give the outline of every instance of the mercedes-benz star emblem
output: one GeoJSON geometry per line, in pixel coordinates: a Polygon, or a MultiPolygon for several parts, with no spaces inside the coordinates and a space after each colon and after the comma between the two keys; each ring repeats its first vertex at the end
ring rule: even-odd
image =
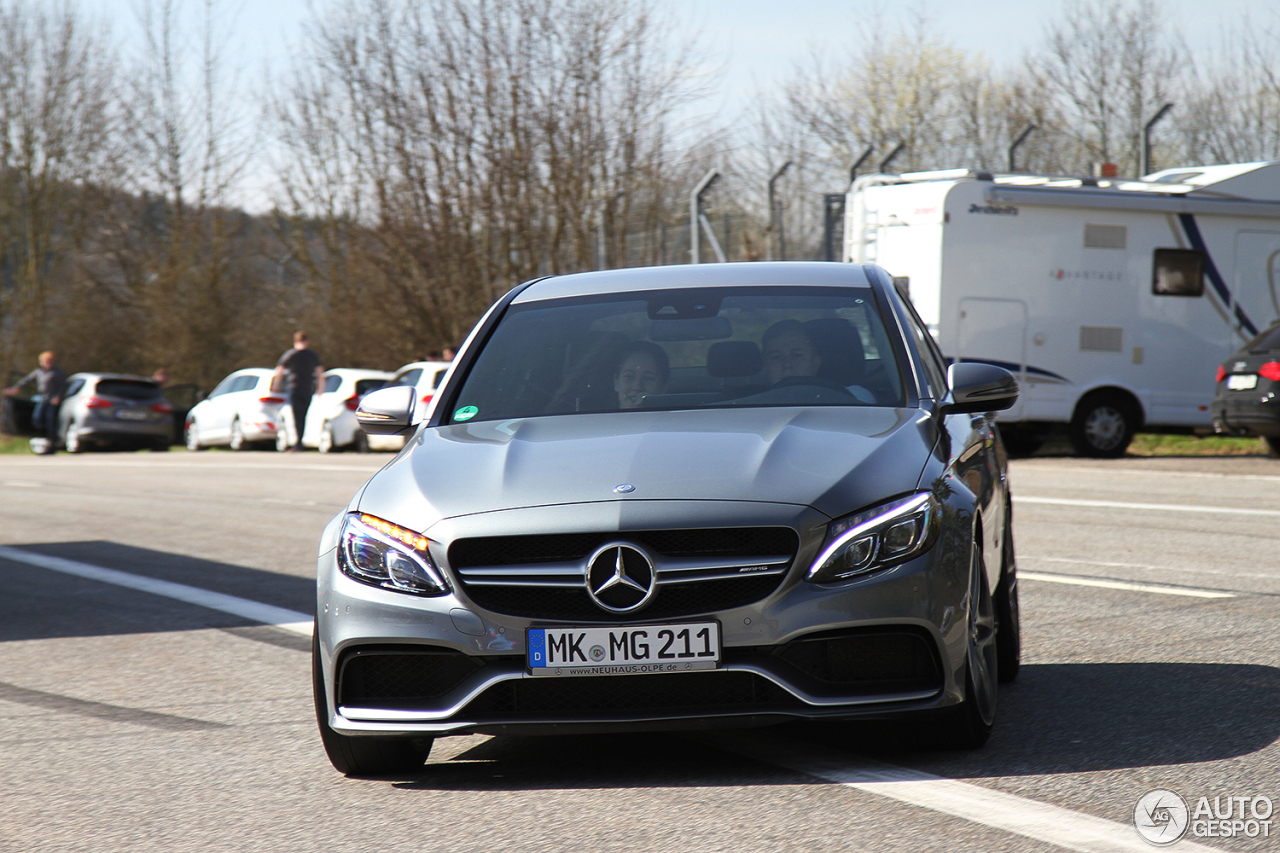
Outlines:
{"type": "Polygon", "coordinates": [[[619,613],[635,611],[647,604],[655,591],[655,575],[652,559],[636,546],[615,542],[602,547],[593,554],[588,564],[587,581],[588,593],[598,606],[610,612],[619,613]]]}

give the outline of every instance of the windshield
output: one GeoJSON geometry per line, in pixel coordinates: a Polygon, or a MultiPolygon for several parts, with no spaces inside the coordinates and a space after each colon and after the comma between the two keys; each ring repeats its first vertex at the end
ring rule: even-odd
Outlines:
{"type": "Polygon", "coordinates": [[[791,286],[656,291],[539,301],[511,305],[472,367],[445,423],[608,411],[757,406],[903,406],[903,385],[896,355],[870,289],[791,286]]]}

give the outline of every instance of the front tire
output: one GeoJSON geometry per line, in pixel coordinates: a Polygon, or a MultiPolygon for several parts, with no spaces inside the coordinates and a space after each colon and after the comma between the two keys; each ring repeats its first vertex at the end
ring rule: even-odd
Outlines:
{"type": "Polygon", "coordinates": [[[68,453],[77,454],[84,451],[84,445],[79,435],[79,430],[72,420],[68,423],[64,433],[64,447],[68,453]]]}
{"type": "Polygon", "coordinates": [[[368,453],[371,449],[369,445],[367,433],[360,429],[356,429],[353,443],[356,453],[368,453]]]}
{"type": "Polygon", "coordinates": [[[241,424],[238,417],[231,423],[229,445],[231,450],[236,451],[240,451],[246,449],[247,445],[241,424]]]}
{"type": "Polygon", "coordinates": [[[1088,395],[1079,403],[1068,430],[1068,436],[1073,447],[1079,455],[1096,458],[1116,458],[1124,455],[1141,421],[1140,411],[1132,400],[1120,394],[1103,392],[1088,395]]]}
{"type": "Polygon", "coordinates": [[[999,682],[1006,683],[1014,681],[1019,671],[1021,654],[1020,617],[1012,520],[1012,510],[1010,505],[1007,509],[1002,549],[1002,565],[1001,578],[994,599],[997,630],[996,634],[999,682]]]}
{"type": "Polygon", "coordinates": [[[336,452],[340,449],[335,444],[332,424],[326,421],[323,425],[317,443],[317,448],[320,453],[327,453],[336,452]]]}
{"type": "Polygon", "coordinates": [[[1265,445],[1268,449],[1268,455],[1273,458],[1280,457],[1280,437],[1275,437],[1269,436],[1264,438],[1265,445]]]}
{"type": "Polygon", "coordinates": [[[996,634],[996,619],[980,545],[975,541],[971,570],[967,623],[968,627],[965,672],[965,699],[961,704],[948,710],[940,732],[946,748],[964,750],[981,748],[988,741],[995,719],[998,694],[999,668],[996,634]]]}
{"type": "Polygon", "coordinates": [[[328,708],[317,628],[313,630],[312,659],[313,695],[317,720],[322,742],[329,760],[338,771],[349,776],[382,776],[417,773],[423,766],[429,754],[434,738],[373,735],[369,736],[346,736],[332,729],[328,721],[328,708]]]}

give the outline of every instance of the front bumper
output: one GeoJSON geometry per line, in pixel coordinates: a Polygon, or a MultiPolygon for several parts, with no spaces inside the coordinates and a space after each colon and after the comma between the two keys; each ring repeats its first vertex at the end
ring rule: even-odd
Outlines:
{"type": "MultiPolygon", "coordinates": [[[[775,590],[760,600],[733,608],[658,621],[640,612],[631,622],[597,619],[592,625],[718,620],[724,657],[718,670],[652,675],[530,676],[525,667],[526,628],[586,624],[583,620],[547,620],[498,614],[476,606],[433,547],[433,556],[449,575],[455,592],[435,598],[418,598],[356,582],[339,572],[334,549],[319,558],[317,623],[331,728],[343,733],[440,735],[478,733],[661,728],[884,715],[949,706],[963,699],[969,548],[946,538],[918,559],[859,580],[821,586],[801,580],[821,544],[827,518],[809,508],[738,504],[731,524],[778,524],[782,515],[801,540],[794,562],[775,590]],[[756,519],[742,517],[749,506],[756,519]]],[[[689,527],[725,525],[722,507],[665,506],[666,518],[681,517],[689,527]]],[[[521,511],[521,523],[536,529],[564,529],[558,508],[521,511]]],[[[470,535],[490,521],[481,517],[456,521],[448,541],[470,535]]],[[[587,529],[609,529],[591,521],[592,510],[578,506],[574,518],[587,529]]],[[[665,515],[661,506],[649,506],[655,516],[665,515]]]]}

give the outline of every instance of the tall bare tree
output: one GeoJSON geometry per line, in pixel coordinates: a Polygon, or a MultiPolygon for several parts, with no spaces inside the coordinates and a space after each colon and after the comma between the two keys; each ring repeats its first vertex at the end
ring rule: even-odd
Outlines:
{"type": "Polygon", "coordinates": [[[338,304],[362,303],[390,337],[419,352],[458,341],[492,299],[519,280],[543,273],[635,262],[634,229],[651,234],[669,207],[671,172],[677,164],[668,130],[674,109],[685,94],[683,58],[668,59],[666,25],[643,0],[360,0],[332,8],[320,22],[287,96],[275,104],[286,156],[282,175],[289,208],[299,222],[320,215],[325,225],[309,233],[295,227],[296,253],[313,283],[338,304]]]}
{"type": "Polygon", "coordinates": [[[1084,171],[1090,162],[1115,162],[1122,174],[1135,175],[1140,169],[1142,136],[1145,123],[1179,88],[1190,65],[1189,54],[1166,23],[1162,8],[1152,0],[1079,0],[1064,7],[1062,18],[1046,27],[1045,49],[1032,55],[1027,66],[1043,91],[1058,100],[1059,117],[1044,129],[1073,141],[1076,152],[1077,170],[1084,171]]]}
{"type": "Polygon", "coordinates": [[[112,161],[116,72],[110,43],[91,33],[89,24],[68,3],[38,4],[17,0],[0,0],[0,360],[7,364],[26,363],[40,348],[57,346],[74,359],[78,335],[70,322],[78,295],[75,250],[92,226],[95,189],[117,178],[112,161]]]}

